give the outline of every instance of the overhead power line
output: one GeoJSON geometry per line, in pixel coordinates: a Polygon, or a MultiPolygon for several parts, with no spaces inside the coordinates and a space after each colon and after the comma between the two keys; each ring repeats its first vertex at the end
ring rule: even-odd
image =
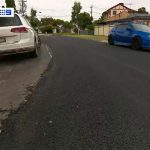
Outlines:
{"type": "Polygon", "coordinates": [[[51,11],[53,12],[58,11],[56,12],[60,11],[58,12],[63,11],[71,11],[71,9],[48,9],[36,7],[29,6],[27,7],[31,9],[32,8],[42,11],[51,11]]]}
{"type": "Polygon", "coordinates": [[[70,17],[70,15],[58,16],[45,15],[38,14],[37,16],[41,17],[39,16],[44,17],[52,17],[61,18],[70,17]]]}
{"type": "Polygon", "coordinates": [[[127,3],[129,4],[125,4],[128,5],[130,8],[131,10],[132,5],[135,5],[132,3],[127,3]]]}
{"type": "Polygon", "coordinates": [[[106,10],[106,8],[102,8],[95,6],[93,6],[94,9],[101,10],[106,10]]]}

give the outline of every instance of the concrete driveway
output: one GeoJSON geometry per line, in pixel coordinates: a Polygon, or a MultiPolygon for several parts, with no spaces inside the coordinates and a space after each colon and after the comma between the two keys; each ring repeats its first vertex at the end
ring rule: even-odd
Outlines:
{"type": "Polygon", "coordinates": [[[26,101],[27,103],[27,98],[31,93],[31,92],[37,84],[43,73],[47,68],[50,61],[52,57],[50,50],[46,45],[42,45],[39,51],[40,53],[39,57],[37,58],[30,58],[26,55],[20,55],[6,56],[0,57],[0,122],[8,117],[8,116],[12,111],[17,110],[20,105],[25,103],[26,101]]]}

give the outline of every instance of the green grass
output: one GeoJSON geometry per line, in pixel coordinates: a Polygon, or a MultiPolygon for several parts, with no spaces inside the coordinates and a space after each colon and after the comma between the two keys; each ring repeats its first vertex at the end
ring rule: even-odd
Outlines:
{"type": "Polygon", "coordinates": [[[89,35],[85,35],[71,34],[61,34],[62,36],[66,36],[71,37],[78,38],[91,40],[100,41],[107,40],[108,37],[107,36],[103,36],[89,35]]]}

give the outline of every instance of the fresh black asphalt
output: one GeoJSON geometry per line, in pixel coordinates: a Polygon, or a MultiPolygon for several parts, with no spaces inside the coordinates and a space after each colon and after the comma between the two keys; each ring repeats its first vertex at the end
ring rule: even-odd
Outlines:
{"type": "Polygon", "coordinates": [[[117,46],[111,46],[106,43],[102,43],[88,40],[84,40],[66,37],[52,36],[46,36],[42,38],[42,42],[47,44],[53,52],[53,62],[51,62],[47,71],[30,98],[28,103],[23,107],[12,115],[10,117],[5,124],[6,125],[5,129],[0,136],[0,150],[149,150],[150,148],[150,51],[136,51],[129,48],[117,46]]]}

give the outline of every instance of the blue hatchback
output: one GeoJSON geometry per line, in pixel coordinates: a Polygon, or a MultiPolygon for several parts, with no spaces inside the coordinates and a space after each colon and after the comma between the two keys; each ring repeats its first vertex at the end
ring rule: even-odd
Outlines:
{"type": "Polygon", "coordinates": [[[146,25],[137,23],[127,22],[128,23],[124,23],[116,24],[114,28],[109,32],[108,39],[108,43],[112,45],[114,44],[117,45],[132,46],[132,48],[137,50],[142,48],[146,49],[150,49],[150,27],[146,25]]]}

